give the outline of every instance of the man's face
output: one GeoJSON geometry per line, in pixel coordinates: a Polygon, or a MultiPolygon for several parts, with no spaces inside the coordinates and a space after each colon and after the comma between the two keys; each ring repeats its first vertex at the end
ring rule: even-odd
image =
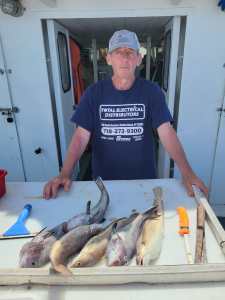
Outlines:
{"type": "Polygon", "coordinates": [[[107,55],[107,63],[112,66],[113,71],[114,75],[115,75],[121,78],[128,78],[134,75],[136,67],[141,64],[141,55],[134,50],[129,48],[118,48],[113,51],[107,55]]]}

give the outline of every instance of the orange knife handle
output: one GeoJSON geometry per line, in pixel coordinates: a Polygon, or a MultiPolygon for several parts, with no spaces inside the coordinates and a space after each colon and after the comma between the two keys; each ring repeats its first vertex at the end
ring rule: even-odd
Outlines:
{"type": "Polygon", "coordinates": [[[185,208],[183,207],[178,207],[177,210],[179,217],[179,225],[180,231],[179,229],[179,234],[183,235],[185,234],[189,234],[190,230],[189,232],[189,221],[187,212],[185,208]]]}

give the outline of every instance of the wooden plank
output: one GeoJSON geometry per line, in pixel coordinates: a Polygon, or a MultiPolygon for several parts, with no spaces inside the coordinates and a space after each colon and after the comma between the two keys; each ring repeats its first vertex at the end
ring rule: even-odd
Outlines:
{"type": "Polygon", "coordinates": [[[197,201],[197,202],[202,204],[206,212],[208,223],[220,247],[224,255],[225,255],[225,232],[217,217],[214,212],[210,206],[210,205],[206,198],[203,194],[196,186],[192,186],[193,188],[194,194],[197,201]]]}
{"type": "Polygon", "coordinates": [[[206,252],[204,251],[205,243],[205,210],[202,204],[198,204],[197,209],[197,219],[196,238],[195,259],[195,263],[203,263],[206,258],[206,252]]]}
{"type": "Polygon", "coordinates": [[[178,265],[164,266],[138,267],[132,267],[126,266],[120,267],[98,268],[88,268],[72,269],[73,275],[69,276],[64,276],[57,274],[51,274],[50,269],[0,269],[0,285],[8,285],[6,286],[15,285],[33,284],[50,285],[112,285],[116,284],[139,283],[157,284],[166,283],[170,283],[213,282],[225,282],[225,264],[211,264],[199,265],[178,265]]]}

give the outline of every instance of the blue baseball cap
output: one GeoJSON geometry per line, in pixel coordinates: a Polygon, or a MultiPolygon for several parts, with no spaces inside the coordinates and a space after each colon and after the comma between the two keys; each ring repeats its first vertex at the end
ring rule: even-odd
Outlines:
{"type": "Polygon", "coordinates": [[[124,47],[134,49],[132,50],[139,51],[140,47],[140,45],[136,34],[133,32],[126,30],[120,30],[115,32],[114,33],[110,39],[109,43],[109,47],[108,51],[109,53],[118,48],[124,47]]]}

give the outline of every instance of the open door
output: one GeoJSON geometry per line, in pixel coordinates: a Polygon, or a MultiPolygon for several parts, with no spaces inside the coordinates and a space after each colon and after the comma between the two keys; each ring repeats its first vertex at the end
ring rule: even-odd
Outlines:
{"type": "Polygon", "coordinates": [[[25,177],[22,160],[17,131],[16,123],[14,114],[19,113],[19,109],[13,107],[11,99],[10,88],[8,78],[8,70],[3,50],[2,42],[0,37],[0,92],[1,90],[0,97],[0,169],[5,169],[8,173],[7,177],[7,181],[24,181],[25,177]]]}
{"type": "MultiPolygon", "coordinates": [[[[179,16],[175,16],[169,21],[165,27],[165,43],[164,47],[165,51],[164,59],[163,78],[163,84],[162,88],[165,93],[167,105],[173,117],[174,111],[175,94],[177,69],[178,55],[179,43],[180,27],[181,21],[179,16]]],[[[170,159],[168,155],[165,151],[160,142],[159,144],[158,157],[158,178],[165,178],[169,177],[170,171],[170,159]]]]}
{"type": "Polygon", "coordinates": [[[73,111],[74,98],[73,91],[73,84],[71,67],[71,63],[69,41],[69,34],[68,30],[56,22],[52,20],[47,20],[47,24],[49,47],[53,81],[55,101],[55,110],[56,108],[55,116],[58,132],[58,136],[60,148],[61,159],[64,161],[68,147],[75,128],[74,124],[70,121],[73,111]]]}

